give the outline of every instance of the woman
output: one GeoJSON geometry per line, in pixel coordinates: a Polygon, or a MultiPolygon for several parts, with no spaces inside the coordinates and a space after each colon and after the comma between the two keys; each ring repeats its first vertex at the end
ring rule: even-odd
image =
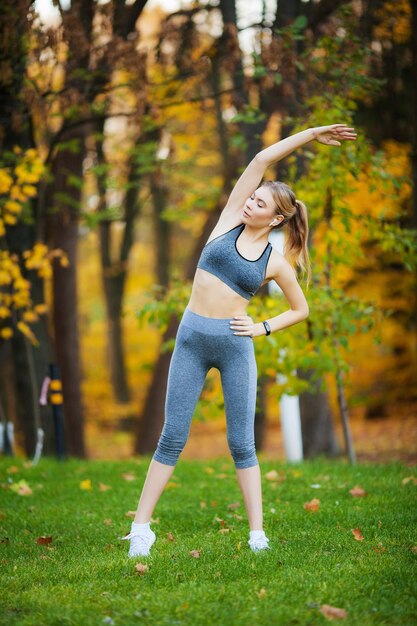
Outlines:
{"type": "Polygon", "coordinates": [[[187,441],[194,410],[209,369],[214,366],[220,371],[225,404],[228,443],[232,455],[250,526],[248,546],[255,552],[269,548],[263,525],[261,475],[255,449],[254,429],[257,377],[253,338],[276,332],[308,318],[309,308],[290,259],[307,272],[308,280],[311,273],[307,248],[308,224],[306,207],[285,183],[268,181],[258,186],[268,166],[282,159],[298,148],[314,140],[320,143],[339,146],[341,140],[356,140],[356,133],[344,123],[306,129],[282,140],[259,152],[249,164],[238,180],[202,252],[195,275],[191,296],[180,323],[169,369],[164,424],[156,450],[150,464],[130,533],[121,539],[131,539],[129,557],[148,556],[157,535],[149,527],[152,513],[174,469],[179,456],[187,441]],[[246,313],[247,303],[261,286],[271,280],[277,282],[289,303],[290,309],[268,320],[254,322],[246,313]],[[286,227],[285,257],[273,249],[267,238],[271,229],[286,227]]]}

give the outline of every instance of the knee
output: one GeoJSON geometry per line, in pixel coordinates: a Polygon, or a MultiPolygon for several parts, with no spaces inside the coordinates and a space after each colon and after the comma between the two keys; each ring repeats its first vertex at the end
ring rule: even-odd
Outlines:
{"type": "Polygon", "coordinates": [[[188,437],[186,433],[179,434],[177,433],[171,433],[165,429],[161,433],[158,443],[157,448],[153,457],[159,462],[171,465],[175,465],[187,441],[188,437]]]}
{"type": "Polygon", "coordinates": [[[256,453],[255,442],[253,440],[244,444],[242,441],[238,442],[230,438],[229,437],[228,442],[229,448],[236,468],[242,469],[258,465],[258,461],[256,453]]]}

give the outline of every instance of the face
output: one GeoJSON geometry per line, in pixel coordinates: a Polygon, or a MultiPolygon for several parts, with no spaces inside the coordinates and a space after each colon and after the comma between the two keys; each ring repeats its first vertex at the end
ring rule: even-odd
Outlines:
{"type": "Polygon", "coordinates": [[[277,217],[276,212],[275,203],[269,190],[267,187],[258,187],[246,201],[242,211],[243,212],[242,219],[243,223],[260,228],[267,227],[275,220],[274,226],[278,225],[283,218],[277,217]]]}

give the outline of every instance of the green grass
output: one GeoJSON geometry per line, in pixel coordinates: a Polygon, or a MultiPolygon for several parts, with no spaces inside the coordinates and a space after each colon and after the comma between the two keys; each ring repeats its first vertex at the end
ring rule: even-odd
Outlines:
{"type": "Polygon", "coordinates": [[[149,557],[128,559],[128,542],[117,539],[129,532],[131,519],[126,513],[136,508],[150,457],[135,458],[130,461],[85,461],[73,459],[63,463],[43,458],[37,466],[25,468],[23,459],[1,458],[0,521],[0,623],[8,626],[77,625],[225,625],[327,625],[328,620],[319,610],[323,603],[344,609],[348,616],[336,623],[361,626],[417,625],[416,562],[416,486],[412,480],[402,485],[402,480],[416,471],[400,463],[350,465],[345,461],[320,458],[299,464],[263,461],[260,453],[264,506],[264,526],[272,550],[254,554],[248,547],[248,523],[231,458],[202,461],[179,460],[171,481],[177,486],[165,490],[155,510],[151,526],[158,536],[149,557]],[[20,496],[10,487],[24,478],[33,490],[32,495],[20,496]],[[306,511],[302,504],[319,497],[320,511],[306,511]],[[358,484],[369,494],[355,499],[348,491],[358,484]],[[275,469],[284,480],[267,481],[265,473],[275,469]],[[148,565],[148,572],[139,576],[135,567],[138,560],[148,565]],[[39,545],[36,541],[39,536],[53,536],[51,545],[39,545]],[[82,490],[79,483],[87,478],[92,480],[92,491],[82,490]],[[365,539],[357,542],[352,534],[354,527],[360,529],[365,539]],[[127,482],[122,475],[131,471],[137,478],[127,482]],[[189,555],[190,550],[201,550],[200,559],[189,555]],[[230,510],[227,505],[240,501],[240,508],[230,510]],[[112,487],[100,492],[99,482],[112,487]],[[9,472],[10,465],[18,467],[18,472],[9,472]],[[174,541],[168,541],[167,533],[173,533],[174,541]],[[230,529],[228,533],[218,532],[222,527],[230,529]]]}

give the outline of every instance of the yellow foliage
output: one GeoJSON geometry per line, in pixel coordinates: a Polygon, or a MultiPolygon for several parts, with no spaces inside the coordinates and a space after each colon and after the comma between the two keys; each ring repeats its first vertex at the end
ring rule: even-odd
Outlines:
{"type": "Polygon", "coordinates": [[[19,214],[21,211],[22,205],[16,201],[14,200],[7,200],[4,205],[4,208],[8,211],[12,213],[19,214]]]}
{"type": "Polygon", "coordinates": [[[6,194],[9,190],[11,187],[13,183],[13,179],[8,172],[7,169],[0,169],[0,193],[2,194],[6,194]]]}
{"type": "Polygon", "coordinates": [[[22,319],[26,322],[35,322],[39,320],[39,318],[37,314],[32,310],[25,310],[22,315],[22,319]]]}
{"type": "Polygon", "coordinates": [[[3,339],[8,339],[12,337],[13,336],[13,332],[11,327],[2,327],[4,328],[0,329],[0,337],[3,339]]]}
{"type": "Polygon", "coordinates": [[[376,24],[374,28],[374,39],[379,40],[386,40],[393,41],[398,44],[404,43],[410,39],[411,35],[411,6],[409,0],[395,0],[383,2],[385,3],[375,11],[376,20],[376,24]]]}
{"type": "Polygon", "coordinates": [[[10,312],[8,308],[4,306],[0,306],[0,318],[5,318],[10,316],[10,312]]]}
{"type": "Polygon", "coordinates": [[[37,346],[39,345],[39,341],[37,340],[29,326],[24,322],[23,321],[19,321],[18,323],[17,321],[17,328],[30,340],[33,345],[37,346]]]}

